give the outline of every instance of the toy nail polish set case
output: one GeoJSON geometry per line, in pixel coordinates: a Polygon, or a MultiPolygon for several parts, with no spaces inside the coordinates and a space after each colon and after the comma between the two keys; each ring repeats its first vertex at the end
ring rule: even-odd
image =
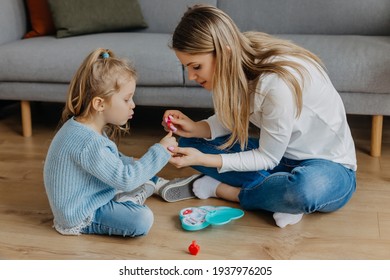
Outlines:
{"type": "Polygon", "coordinates": [[[228,223],[233,220],[241,218],[245,213],[240,209],[230,207],[220,206],[216,207],[212,206],[201,206],[199,207],[190,207],[180,210],[179,214],[182,226],[184,230],[191,231],[195,231],[203,229],[211,225],[223,225],[228,223]]]}

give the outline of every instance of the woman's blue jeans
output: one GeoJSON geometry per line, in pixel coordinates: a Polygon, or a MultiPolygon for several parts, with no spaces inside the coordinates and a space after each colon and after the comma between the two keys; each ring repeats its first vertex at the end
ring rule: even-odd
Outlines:
{"type": "Polygon", "coordinates": [[[86,234],[114,235],[118,235],[132,237],[146,235],[152,226],[154,220],[154,216],[151,210],[146,205],[139,205],[129,201],[120,203],[112,200],[110,202],[96,210],[92,223],[92,224],[82,229],[81,233],[86,234]]]}
{"type": "MultiPolygon", "coordinates": [[[[239,195],[240,204],[243,209],[250,210],[264,210],[272,212],[276,212],[296,214],[301,213],[311,213],[316,211],[325,212],[330,212],[338,210],[342,207],[349,201],[356,189],[356,173],[340,164],[328,160],[320,159],[294,160],[283,158],[277,167],[271,170],[262,170],[250,172],[240,172],[234,171],[222,173],[218,173],[217,169],[201,166],[193,166],[194,169],[219,181],[232,186],[241,188],[239,195]]],[[[184,147],[193,147],[207,154],[236,153],[240,151],[240,146],[237,144],[228,149],[221,150],[217,147],[226,142],[228,136],[224,136],[211,141],[197,138],[181,138],[179,141],[179,146],[184,147]]],[[[254,149],[259,147],[259,141],[255,138],[250,138],[248,143],[247,150],[254,149]]]]}

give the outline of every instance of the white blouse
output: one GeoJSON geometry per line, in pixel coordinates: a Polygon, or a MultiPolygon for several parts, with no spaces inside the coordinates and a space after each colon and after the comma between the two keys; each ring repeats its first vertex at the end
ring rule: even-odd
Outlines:
{"type": "MultiPolygon", "coordinates": [[[[357,170],[355,147],[347,121],[344,106],[339,94],[334,87],[326,73],[304,60],[289,57],[289,59],[298,62],[306,68],[310,74],[310,78],[305,78],[303,92],[303,106],[300,116],[296,118],[296,102],[292,92],[285,82],[275,74],[269,74],[262,77],[257,86],[251,105],[251,111],[250,122],[260,129],[259,149],[230,154],[222,154],[222,167],[218,172],[237,171],[252,171],[273,169],[280,161],[283,156],[290,159],[299,160],[318,158],[337,162],[353,170],[357,170]]],[[[206,120],[211,128],[211,139],[228,134],[228,130],[222,126],[215,114],[214,115],[206,120]]]]}

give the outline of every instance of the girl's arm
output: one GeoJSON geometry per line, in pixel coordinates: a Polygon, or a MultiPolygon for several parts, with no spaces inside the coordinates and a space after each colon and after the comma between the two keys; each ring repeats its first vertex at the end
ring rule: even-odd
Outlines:
{"type": "Polygon", "coordinates": [[[137,161],[137,159],[126,155],[120,152],[119,151],[119,156],[123,163],[126,164],[133,164],[136,159],[137,161]]]}
{"type": "Polygon", "coordinates": [[[81,167],[98,179],[118,190],[126,191],[130,191],[146,182],[160,171],[168,162],[171,156],[170,152],[160,143],[152,145],[145,154],[139,159],[125,164],[118,155],[118,150],[114,143],[107,144],[107,141],[91,141],[83,150],[79,157],[81,167]]]}

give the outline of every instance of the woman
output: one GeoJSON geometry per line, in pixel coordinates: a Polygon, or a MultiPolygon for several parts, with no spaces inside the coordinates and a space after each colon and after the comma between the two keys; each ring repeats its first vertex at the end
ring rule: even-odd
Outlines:
{"type": "MultiPolygon", "coordinates": [[[[319,58],[307,50],[292,43],[258,32],[241,33],[230,17],[216,7],[205,5],[195,5],[185,13],[173,34],[172,47],[181,63],[187,68],[189,80],[194,80],[213,94],[215,114],[206,120],[195,122],[178,110],[169,110],[164,113],[163,120],[169,117],[170,125],[176,128],[174,133],[182,137],[174,151],[178,155],[170,161],[177,167],[192,166],[205,175],[193,182],[193,193],[199,198],[217,197],[239,203],[244,209],[273,211],[276,224],[280,227],[299,222],[303,215],[317,211],[330,212],[338,210],[349,201],[356,188],[356,158],[354,145],[341,98],[331,82],[319,58]],[[261,130],[258,137],[249,137],[250,122],[261,130]]],[[[164,127],[168,130],[167,123],[163,121],[164,127]]]]}

